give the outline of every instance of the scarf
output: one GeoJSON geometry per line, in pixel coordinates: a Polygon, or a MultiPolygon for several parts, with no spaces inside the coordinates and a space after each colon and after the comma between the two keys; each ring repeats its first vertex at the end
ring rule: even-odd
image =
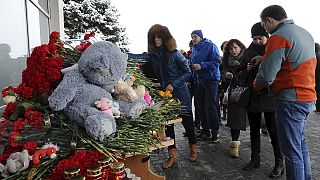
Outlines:
{"type": "Polygon", "coordinates": [[[228,65],[231,66],[235,66],[240,65],[240,63],[239,59],[241,59],[243,55],[243,51],[244,53],[243,49],[242,52],[236,57],[232,57],[234,56],[229,55],[228,60],[228,65]]]}

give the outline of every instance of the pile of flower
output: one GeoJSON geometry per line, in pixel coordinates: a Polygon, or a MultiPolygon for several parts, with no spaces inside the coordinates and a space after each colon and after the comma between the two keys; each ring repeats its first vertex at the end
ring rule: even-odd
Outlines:
{"type": "MultiPolygon", "coordinates": [[[[5,165],[10,155],[27,149],[30,156],[40,153],[40,148],[44,149],[45,144],[53,144],[57,146],[55,154],[58,156],[52,159],[50,155],[40,159],[40,164],[30,163],[31,165],[25,169],[10,174],[6,179],[37,179],[48,176],[52,179],[61,179],[65,170],[72,167],[80,167],[82,175],[85,175],[86,168],[97,163],[98,158],[104,156],[110,157],[115,161],[122,158],[122,153],[149,153],[149,146],[158,144],[159,140],[152,135],[152,131],[157,130],[163,130],[166,121],[172,119],[176,118],[181,106],[179,102],[169,96],[161,97],[157,89],[160,85],[154,83],[149,79],[145,77],[139,69],[139,63],[131,61],[128,62],[127,73],[136,78],[134,86],[143,85],[147,88],[156,103],[148,108],[137,118],[128,120],[124,117],[117,118],[117,131],[114,137],[110,138],[103,142],[98,142],[88,136],[84,130],[66,119],[65,115],[61,112],[53,112],[48,105],[48,98],[49,96],[62,79],[61,69],[76,64],[82,53],[91,45],[91,39],[94,35],[94,33],[87,34],[83,42],[74,48],[65,43],[59,39],[59,33],[53,32],[50,36],[49,43],[34,48],[31,56],[27,58],[27,67],[22,73],[22,83],[17,87],[8,87],[2,90],[3,100],[7,105],[2,117],[4,121],[0,122],[0,163],[5,165]]],[[[0,165],[0,174],[5,172],[1,171],[0,165]]]]}

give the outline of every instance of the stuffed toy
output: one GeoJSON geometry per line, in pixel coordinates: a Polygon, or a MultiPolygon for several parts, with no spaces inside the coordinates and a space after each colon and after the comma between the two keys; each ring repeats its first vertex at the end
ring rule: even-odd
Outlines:
{"type": "Polygon", "coordinates": [[[139,117],[142,112],[148,107],[148,105],[144,99],[143,96],[142,98],[138,98],[137,100],[133,102],[123,101],[119,101],[120,109],[120,110],[124,117],[135,118],[139,117]]]}
{"type": "Polygon", "coordinates": [[[153,101],[151,96],[149,92],[147,90],[144,95],[144,100],[146,101],[148,105],[153,105],[154,103],[154,101],[153,101]]]}
{"type": "Polygon", "coordinates": [[[38,165],[40,164],[40,160],[45,157],[48,156],[52,159],[56,158],[56,152],[60,149],[57,146],[50,143],[49,144],[45,144],[40,150],[35,151],[34,155],[32,156],[32,160],[34,165],[38,165]]]}
{"type": "Polygon", "coordinates": [[[100,41],[94,43],[83,52],[78,62],[78,66],[73,67],[65,72],[63,79],[57,87],[49,97],[49,105],[53,111],[64,111],[70,121],[74,122],[81,127],[84,127],[89,136],[97,140],[103,141],[104,140],[116,131],[116,125],[114,117],[97,109],[94,103],[104,97],[104,98],[113,99],[110,93],[114,88],[114,84],[121,79],[125,72],[127,65],[127,54],[121,52],[121,50],[113,43],[105,41],[100,41]]]}
{"type": "Polygon", "coordinates": [[[130,75],[131,74],[125,74],[125,76],[121,78],[123,79],[119,81],[115,84],[115,87],[114,92],[115,98],[119,101],[127,101],[131,102],[135,101],[139,98],[140,98],[144,97],[145,91],[145,86],[141,85],[137,86],[136,90],[132,87],[136,78],[135,77],[130,75]]]}
{"type": "Polygon", "coordinates": [[[23,150],[22,152],[18,152],[11,154],[8,158],[6,162],[6,165],[4,165],[0,163],[0,172],[2,177],[6,177],[10,174],[8,173],[13,173],[13,174],[24,170],[28,168],[29,167],[29,163],[32,159],[33,158],[29,155],[27,150],[23,150]]]}
{"type": "Polygon", "coordinates": [[[113,116],[112,107],[112,100],[111,100],[107,98],[104,97],[99,100],[95,102],[96,107],[100,109],[103,112],[107,113],[112,116],[113,116]]]}
{"type": "Polygon", "coordinates": [[[117,81],[119,82],[116,82],[114,90],[114,93],[116,100],[120,101],[124,101],[131,102],[135,101],[139,98],[138,97],[135,91],[132,86],[121,80],[117,81]]]}
{"type": "Polygon", "coordinates": [[[8,177],[9,175],[9,173],[7,169],[7,166],[4,165],[0,163],[0,175],[3,177],[8,177]]]}
{"type": "Polygon", "coordinates": [[[141,85],[140,85],[135,89],[132,88],[134,80],[133,76],[130,76],[130,78],[121,78],[125,80],[121,80],[119,81],[115,84],[114,95],[116,100],[119,104],[120,110],[124,117],[135,118],[139,117],[142,112],[148,107],[148,105],[144,99],[145,90],[145,86],[141,85]]]}
{"type": "Polygon", "coordinates": [[[114,101],[112,104],[112,109],[113,115],[115,118],[119,118],[121,113],[119,109],[120,109],[119,105],[120,106],[118,102],[114,101]]]}

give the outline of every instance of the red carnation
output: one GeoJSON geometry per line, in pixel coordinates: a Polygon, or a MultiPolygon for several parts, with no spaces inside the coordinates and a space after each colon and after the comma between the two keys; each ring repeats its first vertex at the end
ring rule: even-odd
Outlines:
{"type": "Polygon", "coordinates": [[[29,150],[28,151],[29,155],[33,155],[34,153],[37,149],[36,149],[38,145],[39,144],[35,141],[31,141],[33,140],[26,142],[23,147],[23,149],[29,150]]]}
{"type": "Polygon", "coordinates": [[[95,32],[93,30],[91,33],[90,31],[90,36],[95,36],[95,32]]]}
{"type": "Polygon", "coordinates": [[[19,118],[18,120],[14,121],[13,126],[13,131],[19,131],[25,128],[23,127],[28,124],[28,120],[27,119],[19,118]]]}
{"type": "Polygon", "coordinates": [[[18,147],[19,145],[17,142],[21,140],[22,138],[19,132],[13,131],[11,132],[10,133],[8,139],[9,142],[12,147],[18,147]]]}
{"type": "Polygon", "coordinates": [[[8,87],[3,89],[2,92],[2,96],[4,97],[10,94],[10,92],[14,93],[15,92],[15,88],[14,88],[11,86],[8,87]]]}
{"type": "Polygon", "coordinates": [[[60,37],[60,33],[55,31],[51,33],[49,37],[51,39],[59,39],[60,37]]]}
{"type": "Polygon", "coordinates": [[[9,119],[11,115],[12,115],[14,111],[16,106],[17,106],[17,102],[12,102],[8,103],[8,104],[6,108],[4,113],[3,113],[2,117],[6,119],[9,119]]]}
{"type": "Polygon", "coordinates": [[[89,40],[89,39],[91,35],[89,34],[85,34],[84,39],[85,40],[89,40]]]}

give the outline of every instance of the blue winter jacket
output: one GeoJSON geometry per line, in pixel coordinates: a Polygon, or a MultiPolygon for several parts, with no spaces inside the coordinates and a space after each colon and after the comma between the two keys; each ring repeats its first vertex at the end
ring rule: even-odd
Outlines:
{"type": "Polygon", "coordinates": [[[219,50],[217,46],[209,40],[205,38],[200,42],[196,44],[195,44],[192,50],[192,54],[190,56],[192,65],[193,64],[200,64],[202,68],[198,71],[194,71],[194,73],[192,77],[194,85],[195,84],[204,84],[210,80],[220,80],[220,73],[219,69],[220,63],[220,59],[219,50]]]}
{"type": "Polygon", "coordinates": [[[168,64],[165,64],[163,58],[163,48],[157,48],[153,53],[136,54],[128,53],[128,59],[143,59],[147,61],[151,61],[153,70],[158,80],[161,84],[162,89],[165,89],[168,84],[171,84],[174,88],[172,93],[175,98],[179,99],[183,106],[183,112],[191,112],[191,99],[187,89],[186,82],[191,76],[191,71],[188,64],[187,60],[185,58],[179,51],[175,50],[169,53],[169,59],[168,64]]]}

